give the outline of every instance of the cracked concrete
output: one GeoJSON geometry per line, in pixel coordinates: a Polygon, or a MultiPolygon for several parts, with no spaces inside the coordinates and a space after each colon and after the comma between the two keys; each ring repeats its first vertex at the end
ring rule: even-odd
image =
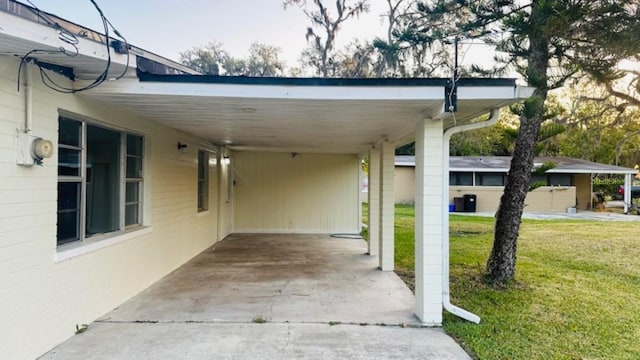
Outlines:
{"type": "Polygon", "coordinates": [[[439,329],[424,328],[413,314],[414,296],[395,273],[377,270],[377,259],[366,255],[366,243],[361,240],[331,238],[325,235],[261,235],[233,235],[209,249],[140,294],[90,325],[89,330],[60,345],[41,358],[46,359],[147,359],[272,358],[277,359],[300,358],[406,358],[469,359],[468,355],[449,337],[439,329]],[[253,323],[259,316],[267,320],[265,324],[253,323]]]}

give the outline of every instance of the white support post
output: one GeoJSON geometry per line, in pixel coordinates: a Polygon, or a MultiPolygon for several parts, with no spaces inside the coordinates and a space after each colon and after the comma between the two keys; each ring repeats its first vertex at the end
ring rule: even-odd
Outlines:
{"type": "Polygon", "coordinates": [[[363,202],[364,198],[363,193],[363,189],[365,173],[364,173],[362,165],[365,156],[359,155],[358,158],[359,167],[358,168],[358,182],[357,186],[358,196],[358,206],[357,204],[358,211],[357,215],[358,223],[358,232],[362,234],[363,228],[363,224],[362,220],[363,216],[363,202]]]}
{"type": "Polygon", "coordinates": [[[625,215],[629,210],[629,208],[632,204],[631,189],[631,174],[625,174],[624,193],[623,199],[624,205],[624,211],[625,215]]]}
{"type": "Polygon", "coordinates": [[[425,324],[432,325],[438,325],[442,324],[443,267],[442,252],[443,236],[448,229],[444,229],[443,212],[446,211],[442,193],[445,177],[443,159],[443,126],[441,120],[419,120],[416,130],[415,153],[416,153],[415,176],[415,279],[416,316],[425,324]]]}
{"type": "Polygon", "coordinates": [[[379,226],[380,222],[379,214],[380,204],[380,189],[379,185],[380,177],[380,151],[377,149],[371,149],[369,153],[368,196],[368,207],[369,211],[368,218],[368,235],[369,233],[368,250],[370,256],[379,256],[379,234],[380,230],[379,226]]]}
{"type": "Polygon", "coordinates": [[[382,271],[394,271],[394,213],[395,209],[394,204],[395,200],[394,191],[395,161],[395,146],[391,143],[385,141],[381,143],[380,156],[380,211],[379,216],[380,220],[379,227],[380,225],[379,237],[380,247],[379,266],[382,271]]]}

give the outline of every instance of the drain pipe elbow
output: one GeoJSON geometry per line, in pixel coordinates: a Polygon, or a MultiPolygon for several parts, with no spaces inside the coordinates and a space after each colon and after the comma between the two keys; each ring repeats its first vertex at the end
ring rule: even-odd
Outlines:
{"type": "MultiPolygon", "coordinates": [[[[450,301],[450,287],[449,250],[450,246],[449,241],[449,216],[448,212],[443,212],[443,229],[447,229],[443,233],[442,251],[443,255],[442,263],[443,265],[443,293],[442,300],[444,309],[450,313],[461,318],[476,324],[480,323],[481,318],[477,315],[454,305],[450,301]]],[[[450,139],[453,134],[477,129],[492,126],[498,122],[500,109],[492,109],[488,120],[486,121],[452,127],[444,132],[444,143],[443,160],[444,174],[449,174],[449,161],[450,139]]],[[[448,205],[449,199],[449,185],[448,181],[443,181],[443,203],[448,205]]]]}

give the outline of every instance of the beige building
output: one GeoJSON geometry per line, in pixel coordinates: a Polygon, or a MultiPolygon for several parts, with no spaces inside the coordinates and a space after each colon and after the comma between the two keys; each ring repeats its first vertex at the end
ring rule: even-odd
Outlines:
{"type": "Polygon", "coordinates": [[[445,79],[307,79],[204,76],[167,59],[48,14],[13,0],[0,2],[0,274],[0,356],[4,359],[33,359],[75,334],[77,324],[88,324],[135,295],[231,233],[358,233],[361,229],[360,160],[367,156],[371,159],[370,183],[369,254],[377,258],[381,271],[393,271],[394,148],[414,140],[417,144],[416,206],[424,216],[416,218],[416,264],[415,313],[425,325],[441,325],[443,308],[476,323],[480,318],[450,304],[448,293],[448,229],[442,185],[446,182],[447,146],[450,134],[489,125],[497,120],[498,109],[529,96],[533,89],[518,87],[513,79],[461,79],[457,84],[457,114],[445,112],[445,79]],[[471,121],[488,112],[491,116],[487,122],[471,121]]]}
{"type": "MultiPolygon", "coordinates": [[[[593,187],[592,180],[596,175],[624,175],[629,187],[631,175],[635,175],[637,171],[633,169],[591,162],[585,160],[562,157],[538,157],[533,162],[537,165],[553,161],[555,167],[542,176],[533,177],[532,182],[541,182],[546,184],[531,191],[526,198],[524,212],[565,212],[572,208],[579,210],[588,210],[592,208],[593,187]]],[[[510,157],[471,156],[467,157],[449,157],[449,204],[456,206],[456,198],[463,199],[465,195],[475,195],[475,211],[482,212],[496,211],[503,191],[510,163],[510,157]]],[[[415,160],[413,156],[396,156],[395,185],[395,198],[397,203],[413,203],[414,197],[415,160]]],[[[456,211],[463,211],[461,208],[462,200],[458,200],[456,211]]]]}

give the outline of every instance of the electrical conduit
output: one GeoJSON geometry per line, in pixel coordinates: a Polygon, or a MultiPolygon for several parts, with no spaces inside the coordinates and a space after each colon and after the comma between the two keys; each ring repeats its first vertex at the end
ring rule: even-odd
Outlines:
{"type": "Polygon", "coordinates": [[[30,69],[28,64],[25,64],[24,78],[25,84],[24,83],[25,99],[25,126],[24,133],[26,134],[31,133],[33,126],[33,103],[32,98],[33,94],[30,69]]]}

